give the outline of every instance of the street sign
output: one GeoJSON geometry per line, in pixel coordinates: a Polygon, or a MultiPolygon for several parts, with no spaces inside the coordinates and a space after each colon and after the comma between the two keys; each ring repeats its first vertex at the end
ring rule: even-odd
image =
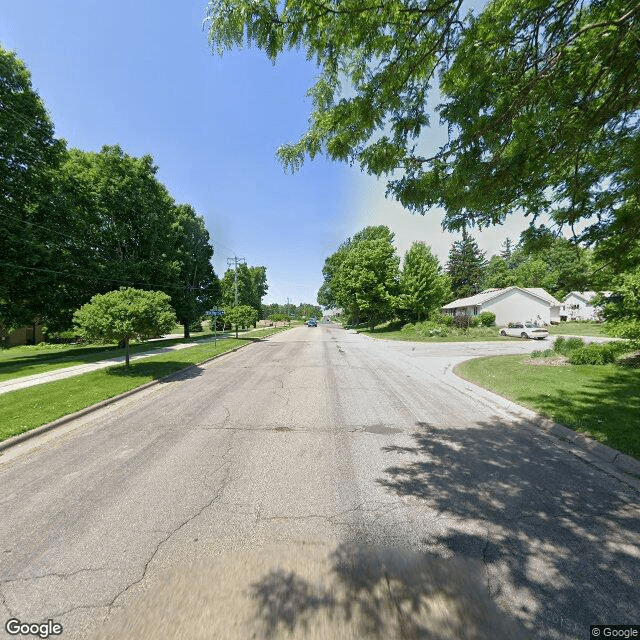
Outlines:
{"type": "Polygon", "coordinates": [[[212,310],[206,312],[206,315],[213,316],[220,316],[224,315],[224,310],[212,310]]]}

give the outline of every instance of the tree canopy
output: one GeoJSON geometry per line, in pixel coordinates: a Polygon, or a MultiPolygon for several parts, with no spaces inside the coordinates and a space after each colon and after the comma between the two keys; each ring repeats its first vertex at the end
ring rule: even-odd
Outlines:
{"type": "Polygon", "coordinates": [[[316,82],[309,92],[312,103],[309,128],[296,143],[280,147],[278,154],[285,167],[296,170],[306,158],[322,154],[339,161],[354,162],[373,175],[391,175],[387,192],[413,212],[424,213],[436,205],[445,208],[444,227],[451,230],[498,224],[515,211],[535,218],[546,212],[557,226],[574,229],[576,240],[596,246],[597,255],[623,269],[640,262],[640,217],[638,211],[640,180],[639,90],[637,64],[640,48],[637,27],[640,8],[633,0],[493,0],[478,14],[462,14],[462,0],[399,0],[370,4],[354,0],[284,0],[211,0],[208,10],[210,44],[219,53],[247,43],[260,47],[273,62],[287,48],[301,48],[320,67],[316,82]],[[427,98],[437,78],[442,96],[439,115],[450,134],[442,148],[430,149],[424,132],[429,125],[427,98]]]}
{"type": "Polygon", "coordinates": [[[415,242],[405,254],[400,279],[400,293],[398,305],[400,309],[404,311],[409,321],[417,322],[428,317],[432,314],[440,311],[440,307],[445,304],[450,296],[450,280],[443,272],[437,257],[432,254],[431,249],[421,242],[415,242]]]}
{"type": "Polygon", "coordinates": [[[81,335],[90,340],[114,341],[119,342],[124,341],[126,350],[126,366],[129,367],[129,341],[134,338],[142,340],[161,335],[175,327],[176,317],[170,303],[170,297],[163,292],[139,290],[134,288],[122,288],[118,290],[93,296],[90,302],[84,305],[74,313],[74,321],[81,335]]]}

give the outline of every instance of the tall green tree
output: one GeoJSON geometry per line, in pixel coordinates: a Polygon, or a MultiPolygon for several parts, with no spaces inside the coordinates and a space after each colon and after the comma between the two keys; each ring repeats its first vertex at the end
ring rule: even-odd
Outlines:
{"type": "Polygon", "coordinates": [[[228,269],[225,273],[220,283],[221,289],[222,303],[229,307],[236,306],[236,285],[237,287],[237,305],[247,305],[253,307],[260,314],[262,311],[262,299],[268,290],[268,286],[266,276],[266,267],[262,266],[250,267],[246,264],[242,263],[237,265],[237,277],[235,269],[228,269]]]}
{"type": "Polygon", "coordinates": [[[434,312],[438,311],[451,295],[449,279],[443,272],[438,259],[423,242],[415,242],[405,254],[400,279],[400,294],[398,300],[399,311],[405,315],[408,320],[415,322],[428,317],[434,312]]]}
{"type": "Polygon", "coordinates": [[[352,249],[360,242],[367,240],[381,239],[387,242],[393,242],[393,233],[384,225],[378,226],[370,226],[363,229],[344,241],[335,252],[326,258],[323,268],[323,273],[324,281],[319,290],[317,299],[319,304],[327,308],[340,306],[333,291],[332,286],[333,277],[344,260],[352,249]]]}
{"type": "Polygon", "coordinates": [[[55,306],[54,302],[58,297],[57,272],[64,272],[70,242],[66,225],[66,213],[56,200],[54,174],[66,152],[65,142],[55,138],[53,125],[40,97],[32,86],[30,73],[22,61],[13,53],[0,47],[0,273],[0,321],[7,330],[46,317],[55,306]]]}
{"type": "Polygon", "coordinates": [[[372,235],[370,239],[358,239],[351,246],[332,279],[332,291],[338,304],[356,324],[365,319],[373,331],[376,324],[393,316],[399,290],[399,260],[392,242],[394,235],[385,226],[386,232],[372,235]]]}
{"type": "Polygon", "coordinates": [[[446,269],[451,279],[451,287],[453,298],[462,298],[471,296],[482,290],[483,270],[486,262],[484,253],[480,251],[476,241],[464,228],[461,240],[455,241],[450,248],[446,269]]]}
{"type": "Polygon", "coordinates": [[[263,50],[273,62],[289,47],[302,48],[319,66],[316,84],[309,91],[312,103],[309,128],[297,142],[277,150],[284,167],[296,170],[306,158],[324,154],[335,160],[359,163],[362,169],[377,176],[391,175],[387,192],[411,210],[422,214],[439,205],[447,211],[443,225],[451,230],[499,224],[512,213],[550,213],[555,225],[577,228],[580,221],[588,224],[578,237],[585,243],[597,244],[600,259],[610,259],[621,270],[640,261],[640,251],[632,248],[640,237],[640,218],[637,214],[640,185],[640,155],[638,69],[640,41],[637,35],[638,9],[635,0],[501,0],[487,3],[480,12],[463,15],[463,1],[399,0],[368,4],[355,0],[330,0],[320,6],[315,0],[210,0],[208,11],[210,43],[219,53],[249,43],[263,50]],[[438,76],[443,100],[439,115],[450,131],[448,140],[439,150],[426,149],[424,132],[429,123],[427,100],[433,78],[438,76]]]}
{"type": "Polygon", "coordinates": [[[175,310],[179,321],[183,326],[185,339],[190,337],[189,326],[220,301],[220,284],[211,263],[214,251],[202,217],[196,215],[195,210],[189,205],[182,204],[174,208],[174,220],[172,224],[172,233],[175,243],[170,256],[179,269],[176,286],[170,289],[172,306],[175,310]]]}

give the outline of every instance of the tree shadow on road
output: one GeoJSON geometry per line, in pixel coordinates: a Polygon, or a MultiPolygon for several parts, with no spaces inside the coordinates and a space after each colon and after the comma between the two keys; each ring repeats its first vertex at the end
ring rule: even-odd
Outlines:
{"type": "Polygon", "coordinates": [[[382,450],[399,455],[398,463],[385,469],[385,475],[377,481],[388,490],[438,513],[459,524],[425,538],[425,544],[447,549],[457,556],[480,559],[486,566],[490,589],[495,598],[520,605],[518,618],[545,637],[569,638],[584,635],[592,623],[637,623],[638,589],[640,582],[640,501],[637,492],[627,485],[575,458],[566,449],[535,433],[499,422],[482,422],[468,427],[441,427],[418,422],[413,448],[388,446],[382,450]]]}
{"type": "Polygon", "coordinates": [[[268,639],[285,637],[302,638],[354,638],[442,640],[456,638],[468,638],[490,640],[516,640],[528,637],[524,628],[500,610],[489,597],[481,563],[461,558],[446,559],[401,548],[353,544],[342,544],[329,556],[330,570],[325,580],[315,581],[276,567],[250,586],[250,594],[257,607],[256,618],[261,636],[268,639]]]}

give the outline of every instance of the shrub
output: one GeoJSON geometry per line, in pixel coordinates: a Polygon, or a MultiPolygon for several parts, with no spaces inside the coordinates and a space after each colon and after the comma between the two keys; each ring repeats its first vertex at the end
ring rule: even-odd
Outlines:
{"type": "Polygon", "coordinates": [[[189,331],[193,333],[196,333],[204,331],[201,320],[198,320],[193,322],[189,325],[189,331]]]}
{"type": "Polygon", "coordinates": [[[572,352],[585,346],[584,341],[580,338],[573,337],[567,338],[561,336],[556,339],[554,343],[553,348],[554,351],[563,355],[568,356],[572,352]]]}
{"type": "Polygon", "coordinates": [[[443,326],[438,326],[434,328],[429,330],[429,336],[432,337],[444,337],[448,336],[449,332],[448,328],[443,326]]]}
{"type": "Polygon", "coordinates": [[[551,349],[547,349],[542,351],[538,350],[531,352],[530,357],[533,358],[546,358],[553,357],[555,354],[553,350],[551,349]]]}
{"type": "Polygon", "coordinates": [[[484,311],[478,316],[480,320],[481,326],[488,327],[495,325],[496,315],[493,313],[488,311],[484,311]]]}
{"type": "Polygon", "coordinates": [[[591,343],[581,348],[575,349],[569,353],[569,362],[575,365],[580,364],[601,365],[615,362],[616,355],[609,345],[605,344],[599,344],[591,343]]]}
{"type": "Polygon", "coordinates": [[[464,315],[457,315],[452,317],[452,325],[459,329],[466,330],[469,328],[471,320],[470,316],[464,315]]]}
{"type": "Polygon", "coordinates": [[[481,325],[481,321],[479,317],[480,316],[471,316],[469,322],[469,326],[474,328],[479,326],[481,325]]]}
{"type": "Polygon", "coordinates": [[[404,324],[401,329],[402,332],[409,332],[414,330],[415,326],[413,323],[406,323],[408,324],[404,324]]]}
{"type": "Polygon", "coordinates": [[[438,324],[450,327],[453,325],[453,318],[450,314],[442,313],[438,313],[433,316],[432,320],[438,324]]]}

